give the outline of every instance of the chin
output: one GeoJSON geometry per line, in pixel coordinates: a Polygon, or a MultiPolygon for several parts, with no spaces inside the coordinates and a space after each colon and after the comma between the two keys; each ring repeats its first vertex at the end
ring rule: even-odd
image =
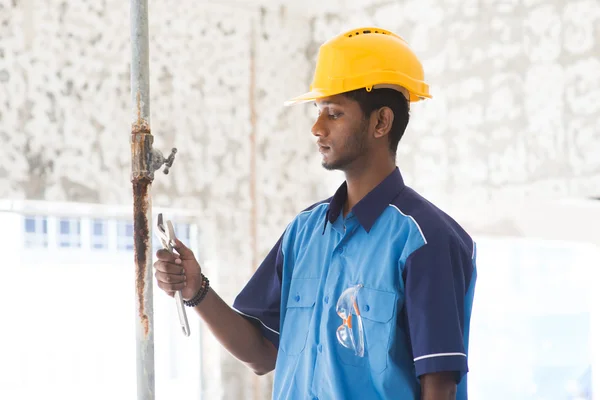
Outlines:
{"type": "Polygon", "coordinates": [[[329,171],[338,170],[343,170],[345,166],[344,163],[340,163],[323,161],[322,163],[322,167],[327,170],[329,171]]]}

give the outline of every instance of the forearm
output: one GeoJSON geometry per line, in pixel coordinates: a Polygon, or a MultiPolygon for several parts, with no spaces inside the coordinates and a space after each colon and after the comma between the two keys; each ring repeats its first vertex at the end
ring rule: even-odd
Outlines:
{"type": "Polygon", "coordinates": [[[220,298],[211,288],[204,299],[195,309],[219,342],[236,358],[243,362],[257,374],[262,375],[274,370],[277,355],[277,351],[271,342],[264,338],[259,328],[235,311],[220,298]]]}
{"type": "Polygon", "coordinates": [[[456,398],[456,393],[447,390],[439,391],[430,390],[426,392],[424,391],[423,391],[421,396],[421,400],[455,400],[456,398]]]}
{"type": "Polygon", "coordinates": [[[434,373],[421,376],[421,400],[456,400],[456,385],[454,377],[452,373],[434,373]]]}

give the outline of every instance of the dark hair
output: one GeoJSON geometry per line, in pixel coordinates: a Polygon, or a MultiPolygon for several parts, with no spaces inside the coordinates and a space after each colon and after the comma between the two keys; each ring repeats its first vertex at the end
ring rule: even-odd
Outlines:
{"type": "Polygon", "coordinates": [[[375,89],[369,92],[365,88],[343,93],[341,94],[348,98],[357,101],[365,117],[368,118],[372,112],[386,106],[390,108],[394,115],[394,120],[389,135],[389,142],[391,154],[395,157],[397,150],[398,144],[405,131],[409,121],[409,103],[405,96],[399,91],[389,88],[375,89]]]}

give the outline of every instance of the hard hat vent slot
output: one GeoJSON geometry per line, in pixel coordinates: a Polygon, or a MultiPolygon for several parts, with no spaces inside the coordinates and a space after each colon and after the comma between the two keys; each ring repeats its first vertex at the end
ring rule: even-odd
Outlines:
{"type": "Polygon", "coordinates": [[[362,31],[357,31],[353,33],[349,33],[348,36],[350,38],[354,36],[357,36],[361,34],[369,34],[373,33],[378,34],[387,34],[387,32],[377,30],[373,31],[369,30],[364,30],[362,31]]]}

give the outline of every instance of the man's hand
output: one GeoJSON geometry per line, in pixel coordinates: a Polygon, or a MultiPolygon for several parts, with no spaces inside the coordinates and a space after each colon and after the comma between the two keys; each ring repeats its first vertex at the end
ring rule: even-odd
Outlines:
{"type": "MultiPolygon", "coordinates": [[[[277,350],[273,344],[264,338],[259,328],[235,311],[216,294],[210,287],[205,298],[195,309],[196,313],[200,316],[217,339],[230,353],[250,367],[259,376],[274,370],[277,356],[277,350]]],[[[158,250],[157,255],[158,260],[154,263],[156,280],[159,288],[172,297],[178,289],[182,291],[182,297],[188,300],[197,294],[202,284],[202,277],[201,268],[192,251],[177,239],[174,248],[178,254],[172,254],[165,250],[158,250]]]]}
{"type": "Polygon", "coordinates": [[[456,373],[452,372],[442,372],[438,373],[426,374],[420,377],[421,385],[421,400],[456,400],[456,373]]]}
{"type": "Polygon", "coordinates": [[[191,299],[200,289],[202,282],[201,268],[192,251],[188,248],[179,240],[175,239],[175,249],[179,254],[172,254],[163,249],[157,252],[157,260],[154,264],[156,280],[159,288],[166,292],[172,298],[177,290],[182,290],[182,297],[186,300],[191,299]]]}

